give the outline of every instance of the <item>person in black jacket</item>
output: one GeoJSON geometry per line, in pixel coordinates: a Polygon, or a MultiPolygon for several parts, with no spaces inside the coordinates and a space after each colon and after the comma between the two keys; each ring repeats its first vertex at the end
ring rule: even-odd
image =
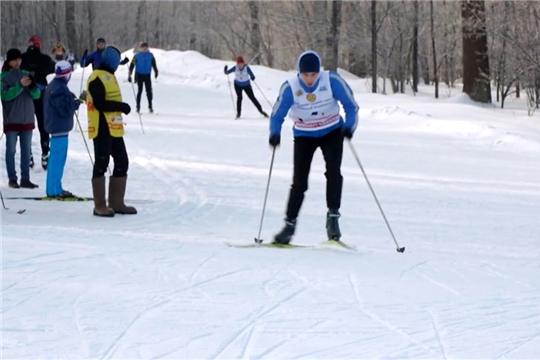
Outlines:
{"type": "Polygon", "coordinates": [[[94,215],[101,217],[111,217],[117,214],[136,214],[137,210],[133,207],[125,205],[124,200],[129,162],[128,156],[123,137],[124,133],[122,114],[129,114],[131,110],[129,104],[123,102],[121,92],[116,78],[114,74],[120,64],[120,51],[114,47],[108,45],[102,53],[99,67],[93,71],[88,81],[87,94],[80,97],[86,99],[88,116],[88,137],[93,140],[95,160],[92,178],[92,183],[94,198],[94,215]],[[114,160],[114,167],[112,175],[109,180],[109,202],[108,207],[105,200],[105,176],[111,156],[114,160]]]}
{"type": "MultiPolygon", "coordinates": [[[[55,63],[51,57],[45,54],[41,53],[41,39],[37,36],[32,36],[29,40],[27,51],[22,56],[22,60],[21,69],[28,71],[40,91],[40,98],[34,100],[35,115],[37,120],[38,127],[40,135],[40,141],[42,153],[41,162],[43,169],[47,171],[50,143],[49,135],[46,131],[44,125],[44,116],[43,97],[44,91],[48,83],[46,78],[49,74],[53,74],[55,70],[55,63]]],[[[34,164],[33,155],[31,155],[29,167],[33,168],[34,164]]]]}

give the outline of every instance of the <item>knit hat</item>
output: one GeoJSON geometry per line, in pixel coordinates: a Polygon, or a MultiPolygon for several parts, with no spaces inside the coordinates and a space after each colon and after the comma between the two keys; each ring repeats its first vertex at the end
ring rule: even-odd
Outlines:
{"type": "Polygon", "coordinates": [[[16,48],[13,48],[7,51],[5,62],[9,62],[13,60],[20,59],[22,58],[22,54],[20,50],[16,48]]]}
{"type": "Polygon", "coordinates": [[[100,37],[100,38],[97,39],[96,44],[102,43],[104,44],[106,43],[105,39],[100,37]]]}
{"type": "Polygon", "coordinates": [[[319,73],[321,66],[321,61],[319,56],[316,52],[312,51],[307,51],[300,55],[298,62],[298,71],[301,73],[319,73]]]}
{"type": "Polygon", "coordinates": [[[28,44],[29,47],[34,47],[38,49],[41,49],[41,40],[38,36],[34,35],[35,36],[30,37],[28,44]]]}
{"type": "Polygon", "coordinates": [[[143,42],[140,44],[140,48],[147,47],[148,47],[148,43],[147,42],[143,42]]]}
{"type": "Polygon", "coordinates": [[[62,78],[67,82],[70,80],[72,71],[72,67],[70,63],[64,60],[57,62],[55,68],[55,78],[62,78]]]}
{"type": "Polygon", "coordinates": [[[103,51],[101,55],[101,63],[114,72],[116,71],[119,65],[120,61],[120,55],[121,55],[120,51],[116,48],[112,46],[107,46],[103,51]]]}
{"type": "Polygon", "coordinates": [[[243,58],[242,56],[238,56],[236,59],[236,63],[245,63],[243,58]]]}

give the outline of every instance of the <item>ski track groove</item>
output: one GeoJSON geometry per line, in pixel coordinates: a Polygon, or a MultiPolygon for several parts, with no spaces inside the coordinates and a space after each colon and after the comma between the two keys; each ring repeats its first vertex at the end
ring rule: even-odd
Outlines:
{"type": "MultiPolygon", "coordinates": [[[[270,307],[265,310],[264,311],[264,307],[259,310],[255,316],[250,319],[248,323],[239,330],[235,332],[233,336],[222,345],[221,349],[218,349],[215,354],[208,357],[208,358],[215,359],[224,353],[245,331],[252,326],[255,326],[256,322],[274,310],[278,308],[302,293],[307,289],[305,287],[296,291],[282,299],[277,301],[270,307]]],[[[245,344],[243,352],[245,352],[246,345],[245,344]]]]}
{"type": "MultiPolygon", "coordinates": [[[[29,274],[28,274],[21,279],[17,280],[13,283],[4,288],[1,289],[2,294],[3,293],[19,284],[38,272],[38,271],[39,270],[35,269],[29,274]]],[[[3,278],[3,275],[2,276],[3,278]]],[[[2,282],[3,284],[3,281],[2,282]]]]}
{"type": "Polygon", "coordinates": [[[196,276],[207,263],[213,259],[221,252],[226,248],[221,248],[223,249],[218,250],[198,264],[197,268],[191,274],[189,282],[190,286],[194,285],[193,284],[194,279],[196,276]]]}
{"type": "Polygon", "coordinates": [[[509,354],[515,351],[523,346],[536,338],[540,337],[540,332],[537,332],[537,333],[531,336],[517,344],[500,355],[496,358],[496,360],[500,359],[504,356],[509,354]]]}
{"type": "Polygon", "coordinates": [[[427,260],[416,264],[401,272],[400,277],[399,275],[400,280],[404,275],[406,273],[416,268],[426,264],[429,262],[427,260]]]}
{"type": "Polygon", "coordinates": [[[421,277],[435,285],[440,287],[452,293],[457,296],[461,296],[459,292],[450,287],[443,284],[435,280],[431,277],[422,273],[421,273],[416,270],[414,271],[421,277]]]}
{"type": "Polygon", "coordinates": [[[434,333],[442,356],[444,360],[447,360],[447,357],[445,348],[442,342],[439,329],[433,313],[429,310],[427,311],[431,319],[431,322],[434,333]]]}
{"type": "Polygon", "coordinates": [[[387,321],[382,319],[377,315],[366,309],[362,298],[359,292],[358,287],[356,284],[356,278],[353,274],[349,273],[348,278],[353,291],[358,308],[363,314],[369,317],[369,318],[390,330],[406,338],[411,342],[423,348],[424,350],[431,351],[431,349],[427,347],[421,342],[417,340],[408,334],[400,330],[391,324],[387,321]]]}

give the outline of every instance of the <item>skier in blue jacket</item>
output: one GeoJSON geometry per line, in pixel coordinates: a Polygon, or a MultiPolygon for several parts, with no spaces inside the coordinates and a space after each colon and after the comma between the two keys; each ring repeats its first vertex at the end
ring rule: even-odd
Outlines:
{"type": "Polygon", "coordinates": [[[130,65],[128,77],[128,82],[132,82],[131,74],[135,68],[135,80],[138,86],[138,90],[136,98],[136,111],[140,114],[140,104],[144,84],[148,102],[149,112],[153,114],[153,108],[152,103],[153,97],[151,77],[151,71],[153,70],[156,80],[158,76],[158,71],[156,61],[154,55],[149,50],[148,43],[144,42],[140,46],[140,52],[135,53],[130,65]]]}
{"type": "Polygon", "coordinates": [[[234,86],[235,92],[237,96],[236,113],[236,119],[241,118],[243,96],[241,95],[244,91],[249,98],[262,116],[268,118],[268,116],[263,110],[260,104],[254,95],[250,80],[254,82],[255,76],[250,67],[246,65],[242,56],[237,56],[236,61],[237,65],[229,69],[226,64],[224,68],[224,73],[227,75],[231,73],[235,73],[234,86]]]}
{"type": "Polygon", "coordinates": [[[288,244],[295,233],[297,218],[308,187],[308,178],[313,157],[316,149],[320,147],[326,164],[325,176],[327,180],[326,195],[327,211],[326,227],[328,239],[339,241],[341,234],[338,221],[341,202],[343,178],[341,172],[344,138],[351,139],[357,125],[357,114],[359,109],[351,89],[346,82],[336,71],[321,71],[321,59],[315,51],[306,51],[298,57],[298,74],[282,84],[277,101],[274,106],[270,119],[270,132],[269,143],[274,148],[279,145],[282,125],[288,113],[293,122],[294,148],[294,158],[293,181],[289,195],[284,228],[274,236],[274,242],[288,244]],[[338,102],[342,104],[345,114],[345,120],[341,116],[338,102]]]}
{"type": "MultiPolygon", "coordinates": [[[[89,54],[88,53],[88,49],[85,49],[84,53],[80,60],[80,67],[86,67],[91,64],[92,66],[92,71],[98,68],[101,62],[101,55],[106,46],[105,38],[98,38],[96,42],[96,50],[89,54]]],[[[130,61],[126,56],[120,63],[120,65],[124,65],[130,61]]]]}
{"type": "Polygon", "coordinates": [[[62,177],[67,157],[68,147],[68,137],[69,133],[73,128],[74,122],[73,117],[75,112],[79,107],[83,100],[77,100],[75,95],[71,93],[67,85],[71,77],[72,67],[69,62],[63,60],[56,63],[55,77],[47,87],[44,94],[44,118],[46,131],[51,135],[49,163],[46,182],[46,195],[53,198],[64,199],[74,197],[72,193],[64,190],[62,186],[62,177]]]}

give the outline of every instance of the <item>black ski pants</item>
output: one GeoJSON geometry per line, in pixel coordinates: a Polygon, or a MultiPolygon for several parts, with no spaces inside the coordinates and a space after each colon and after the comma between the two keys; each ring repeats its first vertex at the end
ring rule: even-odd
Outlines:
{"type": "Polygon", "coordinates": [[[294,142],[294,159],[293,182],[290,191],[286,216],[290,219],[296,219],[298,215],[304,199],[304,195],[308,188],[308,179],[313,158],[316,151],[320,146],[326,165],[326,170],[325,175],[327,180],[326,189],[326,200],[328,209],[338,210],[341,205],[343,178],[341,174],[341,167],[343,152],[343,146],[344,136],[339,128],[320,138],[306,137],[295,137],[294,142]]]}
{"type": "Polygon", "coordinates": [[[135,77],[138,86],[138,90],[136,100],[137,109],[140,109],[140,105],[143,89],[143,85],[144,85],[146,92],[148,102],[148,106],[151,110],[153,108],[152,106],[153,94],[152,89],[151,74],[146,74],[142,75],[137,73],[135,77]]]}
{"type": "Polygon", "coordinates": [[[128,156],[123,137],[111,137],[108,125],[104,117],[100,114],[100,121],[98,131],[98,135],[93,139],[94,147],[94,159],[95,159],[92,179],[104,176],[108,169],[110,158],[112,155],[114,162],[113,177],[122,177],[127,176],[127,172],[129,164],[128,156]]]}
{"type": "Polygon", "coordinates": [[[237,114],[241,116],[242,106],[242,101],[243,99],[242,92],[245,92],[248,97],[260,113],[262,112],[262,108],[260,104],[256,98],[255,97],[251,85],[244,86],[240,86],[235,83],[234,86],[237,97],[237,114]]]}
{"type": "Polygon", "coordinates": [[[37,119],[37,123],[40,136],[40,140],[42,155],[46,155],[49,153],[50,145],[50,138],[48,133],[46,132],[44,124],[44,101],[43,99],[44,95],[44,91],[41,91],[38,99],[33,100],[36,119],[37,119]]]}

